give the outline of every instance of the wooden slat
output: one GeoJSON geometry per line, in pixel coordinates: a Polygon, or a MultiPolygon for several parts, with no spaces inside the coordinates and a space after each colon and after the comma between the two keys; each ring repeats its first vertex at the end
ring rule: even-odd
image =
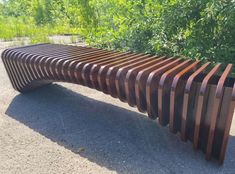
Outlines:
{"type": "Polygon", "coordinates": [[[26,92],[33,89],[50,83],[56,81],[60,81],[74,83],[96,89],[128,103],[132,107],[136,106],[139,111],[148,113],[149,118],[154,119],[158,118],[159,124],[166,127],[168,124],[171,132],[179,132],[183,141],[187,140],[192,141],[194,149],[199,149],[206,153],[206,159],[215,158],[222,164],[224,160],[235,104],[235,78],[228,76],[232,69],[232,65],[228,64],[225,70],[221,70],[221,76],[218,73],[222,64],[213,65],[209,63],[202,64],[201,61],[162,56],[156,56],[126,52],[111,51],[88,47],[69,46],[56,44],[39,44],[35,45],[6,49],[2,54],[2,59],[13,88],[21,92],[26,92]]]}

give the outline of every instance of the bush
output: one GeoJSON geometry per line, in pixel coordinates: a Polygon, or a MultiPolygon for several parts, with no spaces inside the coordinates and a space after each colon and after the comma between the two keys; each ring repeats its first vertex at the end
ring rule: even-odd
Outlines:
{"type": "Polygon", "coordinates": [[[121,0],[117,1],[113,0],[106,1],[100,0],[90,0],[88,8],[93,9],[93,18],[98,21],[90,23],[83,27],[82,34],[86,41],[93,45],[100,47],[113,49],[128,50],[139,52],[173,55],[177,55],[199,59],[205,59],[214,62],[235,63],[234,57],[235,53],[235,2],[230,0],[223,0],[219,1],[211,0],[201,0],[197,1],[193,0],[170,0],[166,1],[156,0],[138,0],[134,1],[126,0],[121,0]]]}
{"type": "Polygon", "coordinates": [[[44,38],[38,40],[45,40],[44,36],[52,34],[78,33],[85,38],[87,43],[94,46],[111,49],[127,50],[157,54],[164,54],[168,55],[190,57],[196,59],[209,60],[213,62],[235,63],[234,57],[235,53],[235,0],[141,0],[63,0],[39,0],[35,1],[21,0],[7,0],[2,5],[0,1],[0,38],[9,39],[13,37],[28,36],[35,38],[44,38]]]}
{"type": "Polygon", "coordinates": [[[6,40],[10,40],[17,37],[22,37],[26,36],[29,37],[32,43],[44,42],[48,42],[48,36],[58,34],[78,34],[78,26],[74,26],[74,23],[76,23],[78,17],[75,15],[77,11],[70,6],[69,1],[59,0],[39,0],[35,1],[21,0],[8,0],[3,2],[2,4],[0,0],[0,39],[6,40]],[[71,8],[74,10],[71,12],[71,8]]]}

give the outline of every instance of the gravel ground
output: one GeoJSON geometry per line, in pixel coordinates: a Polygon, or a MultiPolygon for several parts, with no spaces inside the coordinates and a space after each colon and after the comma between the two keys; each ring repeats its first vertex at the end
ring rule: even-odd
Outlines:
{"type": "Polygon", "coordinates": [[[191,143],[187,143],[181,142],[179,137],[169,133],[168,129],[161,127],[154,121],[150,120],[143,114],[138,113],[135,108],[131,108],[127,105],[100,92],[84,87],[72,84],[64,83],[56,83],[36,90],[30,93],[24,95],[19,93],[12,88],[4,68],[0,59],[0,163],[0,174],[17,173],[31,174],[34,173],[82,173],[165,173],[183,173],[187,174],[194,173],[225,173],[223,174],[235,173],[235,120],[232,128],[226,158],[223,166],[218,166],[216,162],[207,162],[203,153],[193,151],[191,143]]]}

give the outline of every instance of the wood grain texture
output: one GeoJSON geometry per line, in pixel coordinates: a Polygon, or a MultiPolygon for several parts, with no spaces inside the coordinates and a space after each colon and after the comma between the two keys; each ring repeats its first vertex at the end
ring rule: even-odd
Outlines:
{"type": "Polygon", "coordinates": [[[170,131],[175,133],[179,132],[183,141],[192,141],[194,149],[201,149],[206,155],[206,159],[216,158],[222,164],[224,160],[235,103],[235,78],[229,76],[233,66],[229,63],[223,71],[220,64],[214,65],[208,62],[204,64],[202,62],[188,59],[186,60],[179,58],[163,56],[155,56],[144,54],[138,54],[130,52],[122,52],[105,50],[88,47],[69,46],[56,44],[40,44],[29,46],[7,49],[3,52],[1,57],[13,88],[23,93],[56,81],[60,81],[74,83],[93,88],[127,103],[132,107],[136,106],[139,111],[148,113],[149,118],[154,119],[158,119],[159,124],[163,126],[169,125],[170,131]]]}

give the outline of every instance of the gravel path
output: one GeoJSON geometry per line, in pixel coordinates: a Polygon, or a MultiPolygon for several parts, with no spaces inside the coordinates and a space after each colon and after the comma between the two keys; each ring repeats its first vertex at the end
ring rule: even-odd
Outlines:
{"type": "Polygon", "coordinates": [[[145,115],[138,113],[135,108],[130,108],[127,104],[123,103],[104,94],[88,88],[72,84],[64,83],[56,83],[23,95],[13,90],[6,73],[1,60],[0,61],[0,167],[0,174],[17,173],[31,174],[34,173],[77,173],[81,174],[86,173],[163,173],[183,173],[187,174],[194,173],[198,174],[203,173],[235,173],[235,124],[233,124],[225,162],[223,166],[219,166],[214,162],[207,162],[201,152],[193,152],[191,143],[185,143],[181,142],[179,137],[169,133],[168,129],[160,127],[155,121],[147,119],[145,115]]]}

